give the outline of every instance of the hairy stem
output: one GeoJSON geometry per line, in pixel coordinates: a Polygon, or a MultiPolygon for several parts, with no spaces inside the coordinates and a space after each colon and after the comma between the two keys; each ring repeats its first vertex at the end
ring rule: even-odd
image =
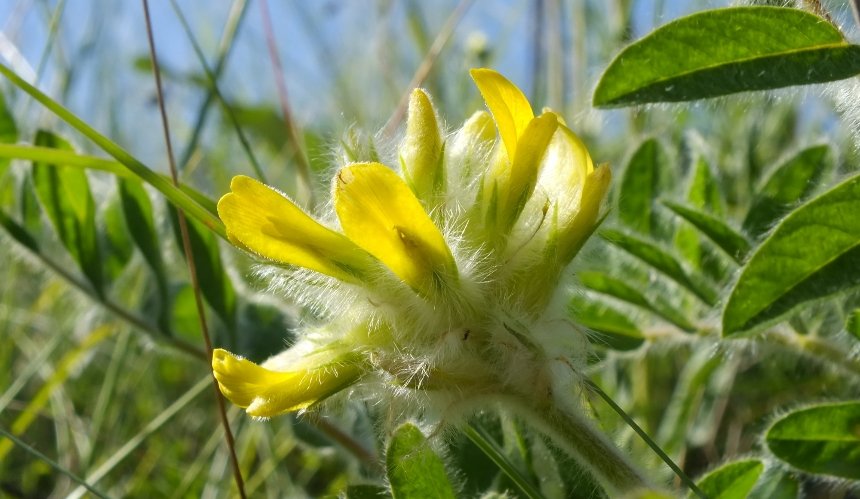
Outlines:
{"type": "Polygon", "coordinates": [[[642,472],[633,465],[618,447],[614,444],[584,416],[571,410],[567,410],[550,401],[539,406],[529,401],[512,397],[504,402],[504,406],[531,423],[552,438],[557,445],[573,456],[597,478],[610,494],[619,494],[650,487],[642,472]]]}

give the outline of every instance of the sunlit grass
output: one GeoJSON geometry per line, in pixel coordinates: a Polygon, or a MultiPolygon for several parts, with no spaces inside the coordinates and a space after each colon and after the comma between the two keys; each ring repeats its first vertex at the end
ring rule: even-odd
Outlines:
{"type": "MultiPolygon", "coordinates": [[[[819,191],[857,168],[860,152],[827,99],[815,89],[743,96],[690,106],[670,105],[602,113],[588,106],[597,75],[625,42],[678,15],[710,6],[715,2],[654,2],[602,1],[480,2],[269,2],[295,129],[305,142],[297,149],[283,114],[259,8],[254,2],[153,2],[155,35],[163,61],[167,107],[185,192],[170,185],[139,4],[101,0],[77,3],[18,0],[0,7],[0,61],[48,96],[40,105],[3,78],[0,89],[18,130],[17,138],[0,145],[0,203],[5,227],[0,244],[0,427],[21,441],[0,437],[0,492],[13,497],[84,496],[82,481],[109,497],[232,497],[236,494],[180,242],[165,196],[224,237],[212,205],[238,173],[264,178],[310,209],[328,199],[330,173],[344,160],[394,159],[394,138],[402,129],[402,101],[416,75],[451,127],[482,106],[466,75],[471,66],[499,67],[523,87],[537,110],[545,104],[556,108],[588,143],[594,159],[622,170],[644,138],[657,137],[666,148],[675,176],[666,183],[665,197],[691,204],[694,159],[706,159],[725,204],[724,220],[738,228],[762,178],[787,156],[826,139],[837,151],[835,165],[820,181],[819,191]],[[69,255],[33,193],[30,162],[62,163],[85,171],[96,201],[95,222],[111,282],[100,295],[69,255]],[[120,212],[116,177],[147,180],[158,250],[164,262],[164,288],[120,212]],[[46,128],[72,140],[77,153],[31,146],[37,130],[46,128]],[[47,111],[51,101],[68,107],[47,111]]],[[[660,307],[683,311],[698,336],[693,338],[646,308],[589,290],[583,294],[618,311],[650,340],[636,352],[617,353],[598,344],[592,377],[691,476],[720,462],[761,448],[759,433],[772,415],[805,400],[856,397],[858,381],[840,375],[857,367],[853,358],[827,362],[828,349],[852,348],[844,331],[843,308],[857,307],[854,294],[838,305],[822,304],[792,318],[791,331],[772,343],[726,348],[715,339],[718,312],[619,248],[595,237],[575,269],[619,275],[660,307]],[[804,331],[817,331],[827,342],[818,352],[800,346],[804,331]]],[[[261,424],[235,408],[227,411],[249,497],[315,497],[342,493],[348,484],[384,482],[379,459],[386,445],[385,423],[398,408],[369,407],[360,401],[317,414],[284,416],[261,424]]],[[[292,341],[291,328],[310,313],[266,291],[249,258],[210,233],[197,252],[204,270],[207,310],[214,343],[260,362],[292,341]]],[[[486,423],[522,476],[525,490],[541,476],[534,462],[552,462],[560,478],[570,469],[539,440],[523,436],[517,422],[486,423]]],[[[661,482],[673,476],[624,422],[596,399],[590,403],[606,430],[661,482]]],[[[738,267],[706,241],[698,254],[671,251],[717,289],[725,289],[738,267]]],[[[491,478],[464,467],[482,486],[513,490],[510,479],[491,466],[492,450],[474,460],[491,478]]],[[[478,447],[450,439],[448,462],[467,463],[478,447]]],[[[572,480],[566,485],[585,494],[594,492],[593,482],[572,480]]],[[[841,3],[825,2],[843,20],[848,12],[841,3]]],[[[668,242],[700,237],[680,229],[668,242]]],[[[681,223],[666,216],[668,231],[681,223]]]]}

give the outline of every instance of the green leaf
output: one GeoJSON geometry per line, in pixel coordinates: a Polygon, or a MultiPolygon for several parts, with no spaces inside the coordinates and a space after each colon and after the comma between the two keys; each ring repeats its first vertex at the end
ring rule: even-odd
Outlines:
{"type": "Polygon", "coordinates": [[[757,190],[757,195],[743,223],[743,228],[751,234],[757,236],[763,233],[789,210],[791,206],[808,196],[819,183],[821,176],[825,172],[830,149],[825,145],[805,149],[785,162],[776,167],[769,177],[757,190]]]}
{"type": "Polygon", "coordinates": [[[238,310],[238,331],[253,331],[253,334],[239,334],[235,352],[254,361],[259,360],[261,361],[273,356],[282,351],[285,344],[292,344],[296,341],[292,334],[293,327],[287,313],[275,306],[265,303],[259,303],[243,301],[238,310]]]}
{"type": "Polygon", "coordinates": [[[602,229],[599,234],[607,241],[631,254],[660,272],[690,291],[708,305],[713,305],[716,301],[716,292],[704,283],[695,281],[682,266],[678,259],[667,251],[656,244],[614,229],[602,229]]]}
{"type": "Polygon", "coordinates": [[[644,337],[636,324],[624,313],[613,308],[609,305],[598,300],[577,294],[573,296],[569,304],[569,311],[576,322],[591,330],[589,338],[593,343],[618,350],[630,350],[638,348],[644,341],[644,337]]]}
{"type": "Polygon", "coordinates": [[[620,182],[620,189],[618,199],[618,216],[622,223],[643,234],[650,234],[658,225],[655,215],[654,206],[655,200],[662,195],[661,188],[661,171],[666,168],[666,160],[665,153],[657,140],[650,139],[643,142],[635,152],[628,163],[620,182]]]}
{"type": "Polygon", "coordinates": [[[584,286],[592,290],[632,304],[649,311],[686,331],[691,331],[695,329],[693,325],[682,314],[665,306],[658,306],[637,289],[626,282],[601,272],[591,271],[582,271],[577,273],[577,277],[584,286]]]}
{"type": "Polygon", "coordinates": [[[139,181],[119,178],[118,183],[118,190],[121,202],[122,210],[128,229],[135,244],[140,250],[145,260],[155,276],[158,287],[166,296],[167,283],[158,234],[156,228],[150,198],[139,181]]]}
{"type": "Polygon", "coordinates": [[[622,50],[603,74],[594,93],[593,102],[596,107],[612,107],[644,103],[685,101],[720,96],[738,92],[769,89],[839,80],[860,73],[860,46],[848,44],[835,26],[820,17],[801,10],[775,7],[758,6],[718,9],[701,12],[670,22],[622,50]]]}
{"type": "Polygon", "coordinates": [[[662,203],[693,225],[737,262],[741,264],[751,248],[749,243],[744,236],[721,220],[708,214],[678,203],[666,200],[662,203]]]}
{"type": "MultiPolygon", "coordinates": [[[[688,174],[686,198],[685,205],[710,214],[722,220],[725,216],[725,202],[720,187],[719,181],[708,162],[700,154],[693,164],[688,174]]],[[[722,281],[728,269],[721,255],[702,244],[700,232],[688,224],[682,224],[677,227],[674,241],[674,245],[680,255],[691,264],[694,269],[699,270],[718,281],[722,281]]]]}
{"type": "Polygon", "coordinates": [[[698,481],[697,484],[709,499],[746,499],[764,470],[764,466],[761,461],[753,459],[730,462],[712,471],[698,481]]]}
{"type": "MultiPolygon", "coordinates": [[[[61,168],[57,165],[35,162],[33,166],[32,175],[33,183],[40,202],[61,241],[77,263],[98,294],[103,294],[102,263],[98,243],[95,220],[95,204],[86,175],[82,170],[61,168]]],[[[60,149],[72,150],[70,144],[63,139],[47,131],[38,131],[35,141],[39,145],[60,149]]]]}
{"type": "Polygon", "coordinates": [[[172,331],[171,327],[168,284],[169,280],[166,274],[162,254],[159,235],[157,230],[150,199],[142,184],[137,179],[117,178],[117,182],[122,211],[128,230],[135,245],[140,251],[155,279],[156,286],[154,299],[150,302],[154,308],[153,312],[158,318],[158,323],[164,331],[172,331]]]}
{"type": "Polygon", "coordinates": [[[0,225],[7,231],[9,235],[19,243],[34,253],[39,253],[40,251],[39,245],[36,239],[23,227],[12,219],[8,214],[1,210],[0,211],[0,225]]]}
{"type": "Polygon", "coordinates": [[[730,295],[723,313],[723,335],[728,336],[773,322],[800,304],[822,298],[860,285],[860,176],[855,176],[799,207],[786,217],[754,253],[744,268],[730,295]]]}
{"type": "Polygon", "coordinates": [[[133,244],[123,219],[121,206],[118,199],[114,198],[102,212],[102,218],[105,229],[101,232],[102,240],[102,251],[105,256],[103,264],[108,280],[113,281],[121,274],[130,260],[133,253],[133,244]]]}
{"type": "Polygon", "coordinates": [[[856,308],[848,314],[849,316],[846,322],[846,330],[856,338],[860,341],[860,308],[856,308]]]}
{"type": "Polygon", "coordinates": [[[818,405],[794,411],[776,421],[766,433],[765,440],[767,447],[776,457],[797,468],[807,472],[857,480],[860,479],[860,402],[853,401],[818,405]]]}
{"type": "MultiPolygon", "coordinates": [[[[235,333],[237,321],[236,293],[232,283],[224,268],[221,257],[218,242],[213,233],[200,224],[186,218],[190,244],[195,265],[199,284],[203,297],[223,322],[230,334],[235,333]]],[[[177,243],[183,255],[184,253],[178,215],[175,209],[171,205],[169,209],[177,243]]],[[[231,338],[228,345],[233,349],[236,345],[235,338],[231,338]]]]}
{"type": "Polygon", "coordinates": [[[721,192],[719,180],[713,171],[711,166],[704,158],[700,156],[693,167],[690,172],[689,185],[687,189],[687,204],[691,207],[706,211],[717,217],[723,217],[725,214],[725,201],[721,192]]]}
{"type": "Polygon", "coordinates": [[[391,496],[386,487],[380,485],[366,484],[361,484],[357,485],[351,485],[346,488],[346,499],[383,499],[390,498],[391,496]]]}
{"type": "Polygon", "coordinates": [[[414,424],[406,423],[398,428],[394,433],[388,445],[386,455],[386,466],[388,479],[391,487],[392,496],[396,499],[447,498],[456,498],[455,493],[446,473],[442,460],[432,449],[421,431],[414,424]]]}
{"type": "Polygon", "coordinates": [[[801,496],[801,485],[798,479],[790,474],[780,469],[772,469],[766,471],[759,481],[755,488],[749,494],[748,499],[799,499],[801,496]]]}
{"type": "Polygon", "coordinates": [[[199,341],[202,336],[201,326],[197,310],[193,287],[189,285],[184,285],[173,292],[172,302],[171,306],[169,330],[188,341],[199,341]]]}

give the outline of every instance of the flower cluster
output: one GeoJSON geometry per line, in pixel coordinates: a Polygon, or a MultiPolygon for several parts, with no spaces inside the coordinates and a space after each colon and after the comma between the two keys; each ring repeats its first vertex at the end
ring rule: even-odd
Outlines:
{"type": "Polygon", "coordinates": [[[536,117],[522,92],[498,72],[477,68],[471,74],[490,112],[478,111],[450,136],[442,133],[430,97],[420,88],[411,95],[405,137],[398,148],[399,172],[380,163],[353,163],[341,168],[333,178],[331,212],[314,219],[277,190],[244,176],[235,177],[217,207],[232,243],[280,268],[275,274],[281,288],[310,311],[299,340],[285,351],[258,365],[220,349],[215,351],[211,364],[224,395],[253,416],[264,417],[304,409],[350,387],[370,386],[373,393],[391,393],[408,400],[418,396],[443,410],[491,396],[512,396],[543,403],[575,380],[588,348],[586,335],[568,320],[563,301],[565,269],[594,230],[611,175],[606,165],[595,168],[585,146],[556,113],[548,111],[536,117]]]}

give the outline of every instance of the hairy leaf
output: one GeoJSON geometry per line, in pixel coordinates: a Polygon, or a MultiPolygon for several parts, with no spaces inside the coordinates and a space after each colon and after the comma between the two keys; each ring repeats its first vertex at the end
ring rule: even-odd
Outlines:
{"type": "Polygon", "coordinates": [[[569,305],[569,309],[572,316],[576,321],[591,330],[590,340],[596,344],[619,350],[631,350],[639,347],[644,341],[644,337],[636,324],[624,313],[599,300],[575,294],[569,305]]]}
{"type": "MultiPolygon", "coordinates": [[[[86,174],[81,170],[65,168],[60,165],[34,162],[32,173],[33,183],[38,197],[59,238],[77,263],[98,294],[102,294],[103,290],[102,264],[95,221],[95,204],[86,174]]],[[[50,132],[38,131],[35,141],[37,145],[61,149],[72,150],[71,145],[63,139],[50,132]]]]}
{"type": "Polygon", "coordinates": [[[666,24],[640,40],[626,47],[610,64],[602,76],[594,93],[594,106],[609,107],[656,102],[685,101],[719,96],[743,91],[760,90],[839,80],[860,73],[860,47],[846,42],[837,28],[822,18],[801,10],[774,7],[757,6],[717,9],[697,13],[666,24]]]}
{"type": "Polygon", "coordinates": [[[769,449],[775,456],[793,466],[807,472],[857,480],[860,479],[860,402],[853,401],[837,403],[824,404],[794,411],[779,419],[767,432],[765,441],[769,449]]]}
{"type": "Polygon", "coordinates": [[[706,213],[671,201],[662,202],[674,212],[692,224],[737,262],[741,263],[751,248],[749,243],[744,236],[721,220],[706,213]]]}
{"type": "Polygon", "coordinates": [[[716,292],[705,284],[692,278],[682,266],[678,259],[667,251],[654,243],[613,229],[605,229],[599,232],[603,238],[626,251],[665,275],[700,298],[706,304],[713,305],[716,300],[716,292]]]}
{"type": "Polygon", "coordinates": [[[830,147],[823,145],[805,149],[785,162],[777,166],[761,187],[757,189],[757,194],[743,224],[743,228],[751,234],[755,236],[762,234],[775,222],[790,209],[791,205],[808,196],[815,187],[826,169],[826,160],[830,147]]]}
{"type": "Polygon", "coordinates": [[[657,305],[656,301],[648,298],[641,292],[633,286],[622,280],[601,272],[589,271],[583,271],[576,274],[585,287],[640,307],[651,312],[684,330],[691,331],[695,328],[680,312],[663,305],[657,305]]]}
{"type": "Polygon", "coordinates": [[[643,142],[634,153],[629,162],[620,181],[620,188],[618,200],[618,215],[620,220],[629,227],[641,233],[650,235],[656,226],[654,207],[655,200],[661,195],[661,171],[666,168],[665,153],[657,140],[650,139],[643,142]]]}
{"type": "Polygon", "coordinates": [[[728,336],[772,322],[803,303],[819,299],[860,285],[860,176],[855,176],[796,209],[784,219],[754,253],[744,268],[730,295],[723,313],[723,335],[728,336]]]}
{"type": "Polygon", "coordinates": [[[756,483],[764,468],[763,462],[754,459],[731,462],[720,467],[704,476],[696,483],[704,493],[711,499],[746,499],[756,483]]]}
{"type": "Polygon", "coordinates": [[[452,498],[456,496],[447,475],[441,459],[431,448],[422,432],[412,424],[408,423],[399,427],[394,433],[388,445],[386,456],[386,467],[392,495],[395,499],[428,498],[452,498]]]}

